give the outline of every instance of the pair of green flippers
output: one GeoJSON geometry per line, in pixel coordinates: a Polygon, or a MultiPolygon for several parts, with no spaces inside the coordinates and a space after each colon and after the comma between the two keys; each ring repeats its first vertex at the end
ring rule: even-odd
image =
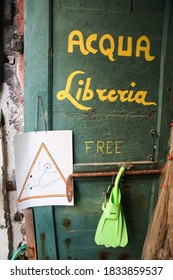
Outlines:
{"type": "Polygon", "coordinates": [[[127,165],[125,163],[120,169],[115,180],[115,182],[110,194],[109,198],[107,202],[102,204],[102,207],[103,213],[99,221],[96,232],[95,237],[95,241],[97,245],[103,245],[107,247],[116,247],[120,246],[123,247],[127,245],[128,241],[128,237],[126,223],[123,213],[121,203],[121,193],[119,187],[118,188],[119,181],[125,170],[127,165]]]}

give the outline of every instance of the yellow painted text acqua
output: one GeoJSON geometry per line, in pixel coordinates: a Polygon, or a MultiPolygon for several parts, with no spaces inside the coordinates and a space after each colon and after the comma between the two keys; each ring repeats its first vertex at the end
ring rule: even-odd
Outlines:
{"type": "Polygon", "coordinates": [[[111,34],[105,34],[103,35],[99,38],[98,34],[92,34],[88,36],[85,40],[83,35],[81,31],[77,30],[73,30],[69,35],[68,40],[68,53],[73,53],[76,45],[79,49],[82,54],[86,56],[90,53],[95,55],[99,51],[111,61],[115,61],[116,60],[115,55],[115,51],[117,52],[117,56],[131,57],[133,54],[137,57],[139,57],[144,56],[144,57],[146,61],[150,61],[154,60],[155,56],[150,55],[150,41],[147,36],[144,35],[139,37],[135,42],[134,42],[133,38],[129,36],[126,38],[123,36],[118,36],[117,40],[114,39],[111,34]]]}

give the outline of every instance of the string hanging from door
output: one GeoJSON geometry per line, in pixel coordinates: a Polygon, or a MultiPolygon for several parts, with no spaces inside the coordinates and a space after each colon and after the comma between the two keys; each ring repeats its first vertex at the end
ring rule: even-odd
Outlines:
{"type": "Polygon", "coordinates": [[[36,108],[35,123],[35,129],[34,129],[36,133],[38,130],[38,119],[39,115],[38,117],[39,111],[39,105],[40,105],[42,116],[43,123],[45,130],[45,132],[47,132],[47,128],[46,121],[45,117],[43,104],[41,96],[37,96],[36,103],[36,108]]]}

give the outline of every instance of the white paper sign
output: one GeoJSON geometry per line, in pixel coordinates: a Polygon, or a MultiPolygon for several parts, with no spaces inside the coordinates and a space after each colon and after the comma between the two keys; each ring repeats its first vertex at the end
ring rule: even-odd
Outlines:
{"type": "Polygon", "coordinates": [[[31,132],[22,134],[15,137],[15,158],[16,180],[17,187],[19,208],[22,209],[35,206],[56,205],[66,205],[70,206],[74,204],[74,200],[68,202],[66,194],[66,182],[67,178],[73,171],[72,142],[72,131],[67,130],[65,131],[31,132]]]}

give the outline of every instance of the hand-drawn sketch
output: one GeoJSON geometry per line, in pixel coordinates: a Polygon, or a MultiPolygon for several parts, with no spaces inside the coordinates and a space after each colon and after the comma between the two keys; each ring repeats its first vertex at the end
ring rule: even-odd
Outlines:
{"type": "Polygon", "coordinates": [[[41,201],[42,205],[73,205],[73,202],[69,204],[67,200],[66,193],[66,179],[68,175],[72,173],[72,135],[71,131],[53,131],[49,132],[26,133],[24,138],[22,134],[15,139],[16,155],[16,174],[17,186],[19,195],[18,200],[19,204],[25,205],[30,206],[39,206],[41,201]],[[25,151],[21,151],[22,146],[26,147],[26,145],[21,145],[28,141],[31,148],[28,150],[25,148],[25,151]],[[24,166],[28,165],[27,168],[23,168],[21,164],[21,157],[23,158],[24,166]],[[21,171],[25,173],[25,177],[21,175],[21,171]],[[68,141],[64,139],[65,134],[68,139],[68,141]],[[30,159],[27,164],[27,155],[30,159]],[[44,137],[40,137],[42,133],[44,137]],[[27,135],[29,135],[29,141],[28,140],[27,135]],[[32,142],[35,145],[30,145],[32,142]],[[19,143],[21,148],[19,150],[19,143]]]}
{"type": "Polygon", "coordinates": [[[50,183],[51,185],[52,181],[45,182],[45,179],[46,175],[51,174],[51,181],[52,179],[52,174],[55,174],[56,176],[55,180],[53,182],[61,179],[57,176],[56,171],[51,171],[52,167],[50,162],[44,163],[43,168],[43,169],[40,168],[41,162],[38,163],[38,168],[36,176],[38,177],[33,177],[35,176],[31,174],[30,177],[29,175],[30,181],[28,178],[27,186],[31,191],[33,188],[42,186],[43,187],[47,187],[50,183]]]}

